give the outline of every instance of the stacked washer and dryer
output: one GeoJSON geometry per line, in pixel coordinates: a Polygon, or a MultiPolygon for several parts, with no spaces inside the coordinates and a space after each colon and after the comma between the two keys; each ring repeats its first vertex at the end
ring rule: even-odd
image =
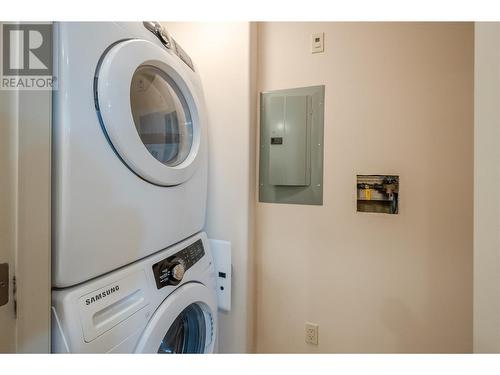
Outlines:
{"type": "Polygon", "coordinates": [[[214,263],[205,233],[201,232],[204,224],[207,192],[207,117],[200,79],[190,58],[157,22],[139,23],[55,23],[54,28],[54,64],[58,79],[58,88],[53,97],[53,242],[52,352],[101,353],[113,352],[130,353],[207,353],[216,350],[217,310],[214,263]]]}

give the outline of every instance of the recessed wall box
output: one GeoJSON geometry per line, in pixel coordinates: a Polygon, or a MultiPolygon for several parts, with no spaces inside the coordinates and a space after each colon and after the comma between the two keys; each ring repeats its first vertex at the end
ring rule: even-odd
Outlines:
{"type": "Polygon", "coordinates": [[[260,140],[260,163],[259,200],[263,202],[309,204],[322,205],[323,179],[323,138],[324,86],[308,87],[274,91],[261,93],[260,140]]]}
{"type": "Polygon", "coordinates": [[[356,188],[357,194],[357,212],[371,212],[378,213],[397,214],[399,211],[399,176],[393,175],[358,175],[356,188]]]}

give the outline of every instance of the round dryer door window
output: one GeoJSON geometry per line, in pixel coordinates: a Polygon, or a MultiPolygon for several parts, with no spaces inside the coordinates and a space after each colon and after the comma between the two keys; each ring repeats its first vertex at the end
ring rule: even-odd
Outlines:
{"type": "Polygon", "coordinates": [[[133,75],[130,91],[131,110],[136,129],[146,148],[155,159],[168,166],[177,166],[187,158],[191,149],[193,138],[193,125],[189,107],[181,91],[173,79],[157,67],[145,65],[138,68],[133,75]]]}
{"type": "Polygon", "coordinates": [[[104,133],[117,155],[131,171],[146,181],[163,186],[178,185],[188,180],[194,173],[200,160],[205,140],[205,119],[203,97],[197,75],[175,55],[161,46],[146,40],[133,39],[117,43],[104,54],[97,69],[94,90],[96,107],[104,133]]]}
{"type": "Polygon", "coordinates": [[[215,337],[217,330],[217,307],[215,299],[215,292],[198,282],[190,282],[178,288],[166,298],[153,315],[145,329],[136,347],[136,353],[161,353],[166,354],[195,353],[213,353],[215,345],[215,337]]]}

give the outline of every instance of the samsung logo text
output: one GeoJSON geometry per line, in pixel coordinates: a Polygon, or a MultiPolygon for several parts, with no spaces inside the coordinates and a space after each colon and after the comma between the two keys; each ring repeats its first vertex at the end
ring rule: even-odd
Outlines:
{"type": "Polygon", "coordinates": [[[85,300],[85,303],[87,306],[100,300],[118,291],[119,289],[119,285],[117,285],[97,294],[85,300]]]}

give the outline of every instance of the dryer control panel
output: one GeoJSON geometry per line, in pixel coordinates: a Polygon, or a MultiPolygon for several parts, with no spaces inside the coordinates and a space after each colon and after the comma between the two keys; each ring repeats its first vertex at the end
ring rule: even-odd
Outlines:
{"type": "Polygon", "coordinates": [[[190,268],[205,255],[205,253],[202,240],[200,239],[177,253],[159,262],[155,263],[152,268],[157,288],[157,290],[169,285],[178,285],[182,280],[185,272],[190,268]]]}
{"type": "Polygon", "coordinates": [[[142,24],[156,36],[167,49],[171,49],[182,61],[194,71],[194,66],[192,61],[190,57],[167,31],[159,22],[155,21],[147,21],[142,24]]]}

